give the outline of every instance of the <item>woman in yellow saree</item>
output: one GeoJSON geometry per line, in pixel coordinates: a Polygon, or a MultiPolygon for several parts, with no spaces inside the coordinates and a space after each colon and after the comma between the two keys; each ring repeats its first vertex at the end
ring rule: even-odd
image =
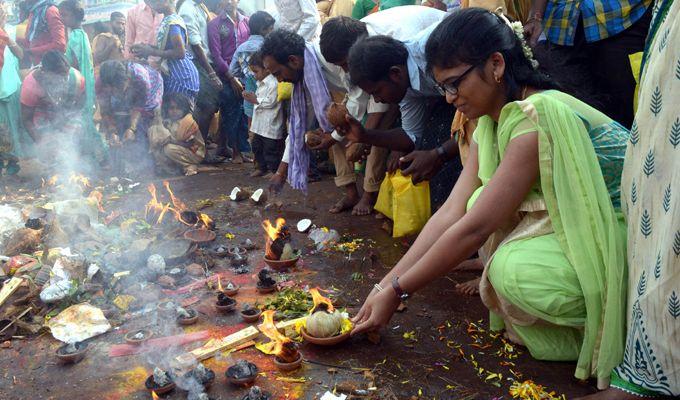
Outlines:
{"type": "Polygon", "coordinates": [[[446,203],[430,220],[408,252],[371,292],[356,317],[354,334],[379,328],[387,324],[402,299],[445,274],[479,250],[485,265],[480,291],[483,302],[492,312],[492,329],[505,328],[509,339],[526,346],[534,357],[546,360],[577,361],[575,376],[580,379],[597,378],[599,387],[606,387],[611,371],[622,358],[625,302],[625,227],[617,210],[622,162],[628,132],[603,114],[570,96],[553,89],[550,80],[540,72],[522,35],[522,26],[483,9],[472,8],[454,12],[433,31],[426,47],[426,58],[444,96],[469,118],[480,118],[464,170],[446,203]]]}

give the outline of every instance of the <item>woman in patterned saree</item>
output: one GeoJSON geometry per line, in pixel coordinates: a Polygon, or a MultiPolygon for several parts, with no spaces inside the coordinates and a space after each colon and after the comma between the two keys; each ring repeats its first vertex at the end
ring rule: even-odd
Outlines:
{"type": "Polygon", "coordinates": [[[447,100],[468,117],[480,119],[463,172],[444,206],[434,215],[406,254],[369,295],[357,317],[354,333],[378,328],[388,323],[402,298],[445,274],[479,250],[485,265],[480,291],[483,302],[492,312],[491,323],[494,330],[505,328],[507,337],[527,347],[533,357],[544,360],[577,361],[575,376],[580,379],[596,377],[601,388],[606,386],[612,370],[620,360],[623,352],[625,254],[624,225],[616,208],[622,163],[628,132],[601,113],[574,98],[554,89],[548,78],[536,69],[537,65],[523,38],[521,24],[512,24],[504,17],[479,8],[470,8],[454,12],[433,31],[426,46],[427,61],[447,100]]]}
{"type": "Polygon", "coordinates": [[[637,110],[626,155],[622,181],[622,198],[628,225],[628,328],[623,361],[613,372],[610,390],[587,397],[588,400],[628,400],[661,396],[680,396],[680,111],[677,106],[680,99],[680,47],[677,43],[680,38],[680,0],[662,0],[657,2],[644,53],[637,110]]]}

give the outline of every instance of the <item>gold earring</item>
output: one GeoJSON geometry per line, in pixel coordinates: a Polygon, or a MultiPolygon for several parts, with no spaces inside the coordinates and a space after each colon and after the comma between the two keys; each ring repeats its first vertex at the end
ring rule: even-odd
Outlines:
{"type": "Polygon", "coordinates": [[[496,82],[499,83],[501,82],[501,77],[497,76],[494,76],[496,82]]]}

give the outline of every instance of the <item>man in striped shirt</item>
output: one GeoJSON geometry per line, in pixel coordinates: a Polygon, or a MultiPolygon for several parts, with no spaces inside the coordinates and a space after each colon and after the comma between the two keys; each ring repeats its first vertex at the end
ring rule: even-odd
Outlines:
{"type": "Polygon", "coordinates": [[[550,70],[565,90],[593,105],[628,128],[632,125],[634,109],[633,104],[635,81],[630,64],[629,55],[642,51],[651,19],[651,0],[534,0],[529,18],[525,25],[525,32],[530,38],[531,45],[535,46],[544,31],[547,44],[536,49],[538,61],[550,70]]]}

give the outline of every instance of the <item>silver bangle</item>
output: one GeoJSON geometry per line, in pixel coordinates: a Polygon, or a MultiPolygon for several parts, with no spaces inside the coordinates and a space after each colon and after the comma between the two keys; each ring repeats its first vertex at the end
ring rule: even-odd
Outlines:
{"type": "Polygon", "coordinates": [[[374,284],[374,287],[379,293],[383,291],[385,289],[379,284],[381,283],[378,283],[374,284]]]}

